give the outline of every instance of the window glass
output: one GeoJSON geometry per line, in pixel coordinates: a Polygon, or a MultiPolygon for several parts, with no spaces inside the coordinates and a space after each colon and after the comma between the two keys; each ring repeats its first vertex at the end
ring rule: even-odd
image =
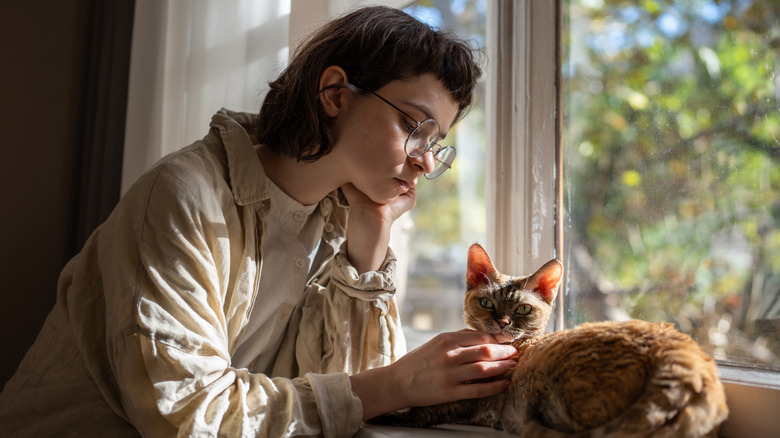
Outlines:
{"type": "MultiPolygon", "coordinates": [[[[465,291],[466,254],[468,246],[475,242],[484,242],[486,225],[484,180],[485,176],[484,146],[485,142],[484,115],[485,90],[484,83],[480,82],[477,89],[476,102],[467,116],[452,129],[443,143],[456,146],[457,156],[453,168],[434,180],[421,179],[417,185],[418,203],[411,213],[407,224],[400,223],[400,231],[407,235],[403,258],[408,261],[405,291],[402,293],[400,310],[410,350],[439,332],[457,330],[463,327],[462,303],[465,291]]],[[[406,8],[406,12],[436,28],[451,30],[477,48],[485,50],[486,0],[440,0],[436,1],[419,1],[406,8]]]]}
{"type": "Polygon", "coordinates": [[[567,269],[564,304],[566,327],[592,320],[637,318],[673,322],[718,360],[780,369],[780,127],[778,63],[780,59],[780,2],[773,0],[691,0],[683,1],[563,0],[563,112],[564,244],[567,269]]]}

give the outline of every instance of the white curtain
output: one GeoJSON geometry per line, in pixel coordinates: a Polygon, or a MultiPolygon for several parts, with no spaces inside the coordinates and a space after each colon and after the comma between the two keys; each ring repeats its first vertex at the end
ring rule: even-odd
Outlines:
{"type": "Polygon", "coordinates": [[[212,115],[222,107],[241,111],[258,112],[268,81],[275,78],[287,62],[291,0],[137,0],[136,5],[122,180],[122,194],[152,164],[165,155],[205,136],[212,115]]]}

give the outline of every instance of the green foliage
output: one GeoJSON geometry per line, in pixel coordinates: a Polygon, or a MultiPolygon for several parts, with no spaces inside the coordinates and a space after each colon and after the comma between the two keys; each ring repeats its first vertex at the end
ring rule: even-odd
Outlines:
{"type": "MultiPolygon", "coordinates": [[[[451,144],[457,148],[457,156],[452,168],[431,182],[421,178],[417,187],[418,202],[412,213],[414,225],[410,250],[415,261],[447,259],[453,252],[465,254],[467,245],[484,237],[486,224],[484,198],[484,122],[484,82],[477,85],[476,101],[466,119],[462,120],[452,128],[442,144],[451,144]]],[[[475,49],[484,50],[486,4],[484,0],[466,0],[458,2],[447,0],[422,0],[405,10],[434,27],[452,30],[472,44],[475,49]]]]}
{"type": "MultiPolygon", "coordinates": [[[[564,73],[564,126],[565,204],[570,225],[567,236],[573,246],[582,247],[594,261],[600,279],[615,288],[601,293],[614,295],[613,302],[633,317],[678,322],[717,356],[732,359],[750,355],[739,340],[764,336],[775,342],[771,354],[749,360],[780,365],[777,333],[757,333],[749,315],[760,315],[755,294],[780,294],[780,291],[754,290],[756,272],[780,273],[780,165],[780,81],[777,76],[780,57],[780,2],[772,0],[719,1],[711,0],[668,1],[572,0],[566,2],[564,73]],[[731,324],[728,347],[711,341],[708,332],[722,320],[731,324]]],[[[569,292],[571,324],[595,317],[584,310],[589,296],[576,290],[576,283],[569,292]]]]}

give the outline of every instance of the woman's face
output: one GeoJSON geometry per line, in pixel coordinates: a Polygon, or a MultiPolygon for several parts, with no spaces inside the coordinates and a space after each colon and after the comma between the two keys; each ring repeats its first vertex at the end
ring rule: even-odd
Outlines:
{"type": "MultiPolygon", "coordinates": [[[[334,121],[333,130],[335,137],[333,153],[338,156],[341,170],[353,185],[376,203],[387,204],[401,194],[414,188],[420,176],[433,170],[434,161],[431,151],[414,158],[407,157],[403,146],[415,123],[402,113],[371,93],[361,94],[345,91],[344,110],[334,121]]],[[[426,74],[412,78],[393,81],[375,92],[419,122],[433,118],[440,126],[439,143],[446,136],[458,110],[458,105],[444,85],[432,74],[426,74]]]]}

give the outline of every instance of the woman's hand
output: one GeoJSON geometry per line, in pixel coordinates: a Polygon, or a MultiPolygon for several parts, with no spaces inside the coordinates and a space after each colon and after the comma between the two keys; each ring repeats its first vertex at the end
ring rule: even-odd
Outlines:
{"type": "Polygon", "coordinates": [[[378,204],[374,202],[350,183],[340,187],[350,205],[347,230],[347,256],[351,264],[361,273],[379,269],[385,258],[390,238],[390,230],[393,223],[404,213],[412,209],[416,202],[416,189],[413,188],[405,193],[400,195],[388,204],[378,204]]]}
{"type": "Polygon", "coordinates": [[[483,397],[498,394],[507,388],[509,381],[504,379],[489,382],[467,383],[480,379],[501,376],[517,365],[512,358],[517,352],[511,345],[499,345],[491,335],[471,330],[462,330],[438,335],[430,341],[404,356],[392,365],[363,372],[350,377],[353,391],[363,401],[364,419],[369,419],[381,414],[412,406],[425,406],[465,399],[483,397]]]}

